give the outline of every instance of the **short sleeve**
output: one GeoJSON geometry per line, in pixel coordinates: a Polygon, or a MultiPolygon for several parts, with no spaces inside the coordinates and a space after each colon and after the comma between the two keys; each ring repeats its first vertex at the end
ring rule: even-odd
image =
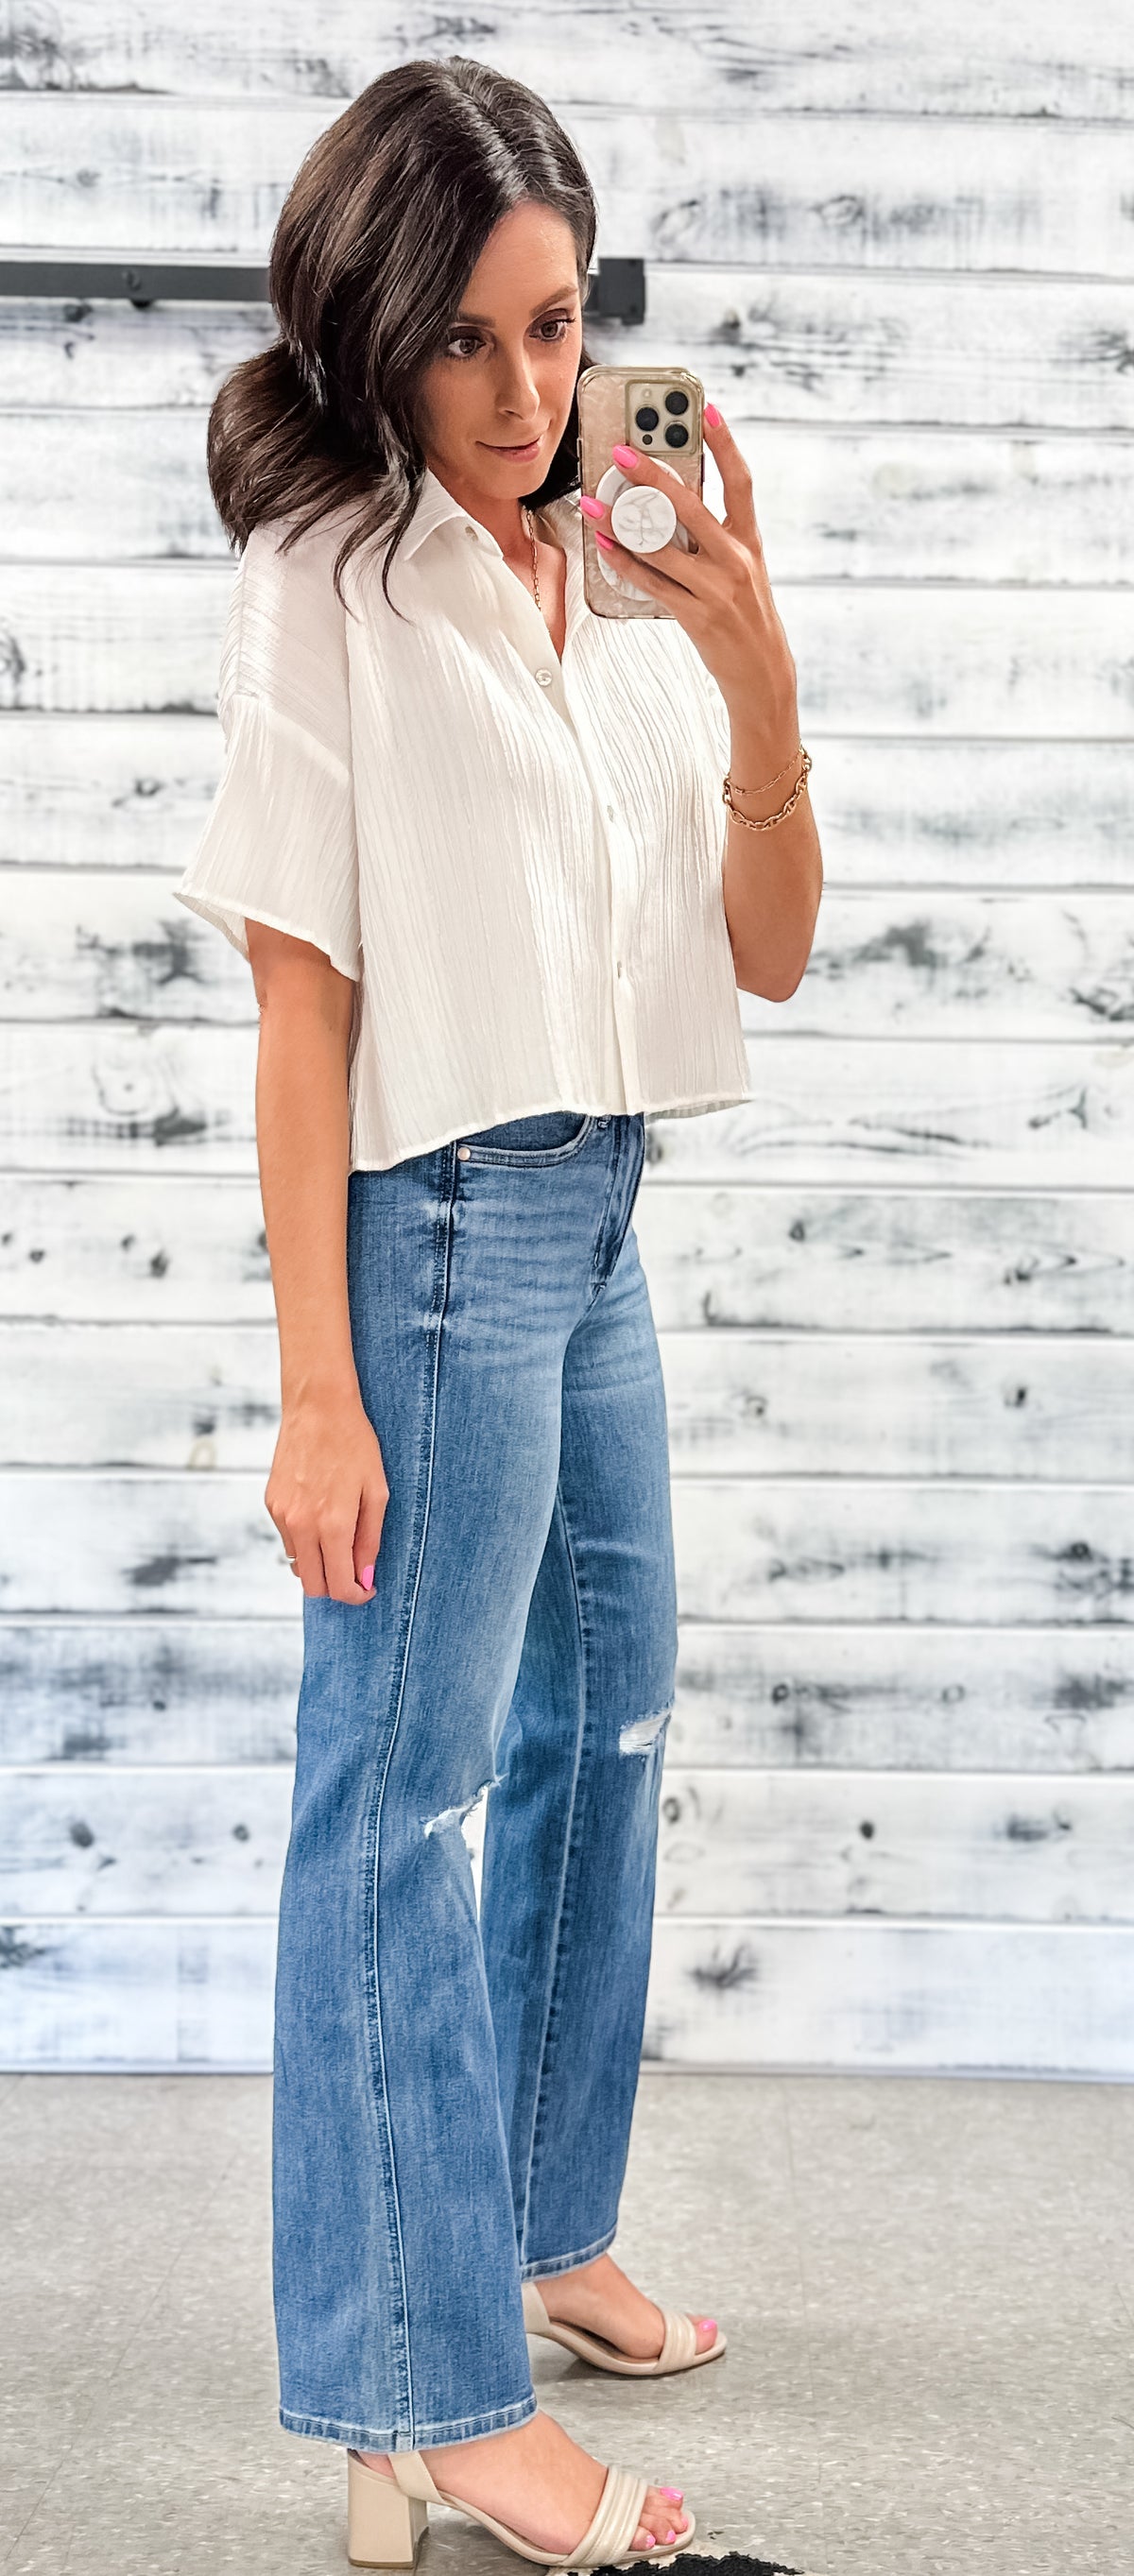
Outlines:
{"type": "Polygon", "coordinates": [[[362,967],[344,607],[333,590],[332,571],[338,536],[319,528],[282,553],[272,526],[254,529],[242,558],[224,631],[218,706],[225,746],[221,774],[202,837],[175,892],[177,899],[220,930],[247,960],[246,918],[252,918],[321,947],[341,973],[357,981],[362,967]]]}

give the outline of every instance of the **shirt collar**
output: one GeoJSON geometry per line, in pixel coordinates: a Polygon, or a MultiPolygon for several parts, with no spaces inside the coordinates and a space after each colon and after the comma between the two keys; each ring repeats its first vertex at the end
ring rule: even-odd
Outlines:
{"type": "MultiPolygon", "coordinates": [[[[470,516],[468,510],[456,500],[432,470],[426,465],[412,517],[398,550],[400,558],[409,559],[436,528],[449,522],[466,522],[470,516]]],[[[568,494],[545,506],[553,516],[558,512],[578,513],[578,494],[568,494]]],[[[487,530],[482,530],[483,541],[499,553],[497,542],[487,530]]]]}

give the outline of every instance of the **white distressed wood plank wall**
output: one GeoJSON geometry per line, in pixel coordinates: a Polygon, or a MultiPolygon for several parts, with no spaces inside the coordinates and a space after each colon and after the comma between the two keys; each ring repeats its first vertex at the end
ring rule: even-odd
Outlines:
{"type": "MultiPolygon", "coordinates": [[[[746,102],[781,111],[946,114],[978,120],[1017,116],[1133,123],[1125,0],[1090,0],[1076,10],[1072,45],[1066,18],[1046,0],[1032,7],[1008,0],[992,18],[985,0],[964,0],[913,25],[907,0],[845,0],[836,14],[827,0],[795,0],[790,15],[736,0],[691,8],[686,0],[652,0],[647,13],[616,0],[581,19],[576,0],[543,0],[539,8],[483,0],[476,21],[484,57],[558,98],[606,103],[639,96],[648,64],[647,110],[709,108],[746,102]]],[[[321,0],[316,48],[307,0],[280,0],[236,18],[223,0],[201,0],[190,14],[160,0],[139,11],[130,0],[105,0],[94,17],[86,0],[53,0],[50,16],[34,7],[12,9],[6,45],[6,74],[13,89],[74,94],[118,91],[266,100],[325,96],[337,103],[353,94],[380,69],[421,52],[421,22],[358,7],[358,0],[321,0]]]]}
{"type": "MultiPolygon", "coordinates": [[[[1049,0],[910,17],[906,0],[613,4],[581,11],[523,5],[479,14],[474,50],[544,91],[580,145],[600,193],[602,249],[646,258],[648,321],[633,337],[588,326],[595,354],[684,357],[723,405],[751,463],[770,568],[796,655],[827,881],[809,973],[788,1006],[742,998],[754,1097],[740,1112],[654,1125],[636,1220],[659,1325],[670,1413],[681,1620],[678,1697],[668,1745],[647,2052],[657,2063],[983,2069],[1134,2076],[1134,1908],[1127,1865],[1134,1766],[1134,1202],[1134,702],[1129,21],[1119,0],[1065,12],[1049,0]]],[[[264,309],[0,300],[0,1383],[0,2063],[258,2066],[268,2062],[274,1909],[287,1817],[301,1644],[295,1588],[262,1505],[279,1381],[252,1127],[255,1013],[244,965],[170,899],[217,779],[216,648],[232,572],[203,475],[203,418],[221,375],[272,332],[264,309]]],[[[225,10],[15,4],[5,42],[0,217],[7,244],[264,257],[274,215],[305,147],[376,70],[423,49],[418,26],[338,0],[321,9],[225,10]]]]}

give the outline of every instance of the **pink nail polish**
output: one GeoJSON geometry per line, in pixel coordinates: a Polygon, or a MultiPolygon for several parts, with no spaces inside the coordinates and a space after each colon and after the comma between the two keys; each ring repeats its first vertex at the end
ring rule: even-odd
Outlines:
{"type": "Polygon", "coordinates": [[[607,551],[614,551],[613,541],[597,530],[594,537],[597,545],[607,551]]]}
{"type": "Polygon", "coordinates": [[[703,2329],[711,2329],[715,2335],[717,2328],[715,2319],[709,2318],[703,2318],[698,2321],[703,2329]]]}
{"type": "Polygon", "coordinates": [[[592,518],[601,518],[604,514],[604,505],[595,498],[584,494],[580,496],[580,508],[583,513],[592,518]]]}
{"type": "Polygon", "coordinates": [[[679,2490],[675,2490],[664,2486],[660,2491],[666,2497],[673,2502],[680,2503],[683,2501],[683,2491],[679,2490]]]}
{"type": "Polygon", "coordinates": [[[359,1579],[363,1588],[368,1590],[373,1586],[374,1565],[370,1564],[362,1569],[359,1579]]]}
{"type": "Polygon", "coordinates": [[[711,426],[715,427],[721,425],[722,415],[717,407],[712,402],[706,402],[704,406],[704,419],[711,426]]]}
{"type": "Polygon", "coordinates": [[[675,2540],[678,2536],[675,2530],[672,2526],[665,2536],[667,2543],[675,2540]]]}
{"type": "Polygon", "coordinates": [[[612,455],[615,462],[624,469],[631,469],[637,466],[641,461],[636,451],[625,445],[615,445],[612,450],[612,455]]]}

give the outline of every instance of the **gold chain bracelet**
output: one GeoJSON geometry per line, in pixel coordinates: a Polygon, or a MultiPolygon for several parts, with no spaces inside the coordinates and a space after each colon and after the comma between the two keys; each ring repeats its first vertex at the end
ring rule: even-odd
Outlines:
{"type": "Polygon", "coordinates": [[[749,793],[764,793],[792,768],[796,760],[803,757],[804,748],[801,742],[797,750],[771,779],[760,786],[751,788],[739,786],[736,782],[732,782],[735,793],[742,795],[749,793]]]}
{"type": "Polygon", "coordinates": [[[799,750],[802,755],[803,766],[791,793],[782,807],[770,817],[762,819],[747,817],[740,813],[733,802],[734,793],[759,792],[754,790],[736,788],[729,771],[726,775],[722,791],[722,798],[734,819],[744,827],[759,830],[772,828],[790,815],[806,786],[808,774],[813,764],[810,756],[800,743],[799,750]]]}

